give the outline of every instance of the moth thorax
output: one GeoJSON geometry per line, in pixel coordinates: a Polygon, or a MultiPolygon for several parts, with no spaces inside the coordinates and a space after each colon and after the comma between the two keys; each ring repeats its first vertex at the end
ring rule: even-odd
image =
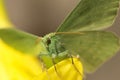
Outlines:
{"type": "Polygon", "coordinates": [[[47,49],[51,56],[55,55],[54,56],[54,57],[61,53],[62,53],[67,50],[62,46],[64,45],[60,42],[60,38],[56,36],[54,35],[56,34],[51,33],[53,34],[50,34],[44,37],[44,41],[47,49]]]}

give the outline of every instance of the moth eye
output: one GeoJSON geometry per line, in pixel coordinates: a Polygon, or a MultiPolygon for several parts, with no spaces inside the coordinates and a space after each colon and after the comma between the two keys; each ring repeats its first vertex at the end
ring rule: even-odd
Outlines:
{"type": "Polygon", "coordinates": [[[47,45],[51,44],[51,41],[48,37],[47,42],[46,40],[47,45]]]}

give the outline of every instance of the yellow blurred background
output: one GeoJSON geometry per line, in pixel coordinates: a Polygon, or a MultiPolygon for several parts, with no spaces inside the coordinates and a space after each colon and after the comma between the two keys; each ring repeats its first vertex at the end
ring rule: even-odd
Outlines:
{"type": "MultiPolygon", "coordinates": [[[[80,0],[5,0],[6,2],[7,11],[8,11],[11,21],[20,29],[37,35],[42,36],[50,32],[54,32],[55,30],[68,14],[76,5],[79,1],[80,0]]],[[[109,61],[103,65],[100,69],[95,72],[95,73],[87,75],[87,80],[119,80],[120,78],[120,51],[118,54],[109,61]]],[[[111,28],[108,29],[111,30],[115,32],[120,36],[120,9],[119,12],[119,17],[118,15],[117,19],[111,28]]]]}

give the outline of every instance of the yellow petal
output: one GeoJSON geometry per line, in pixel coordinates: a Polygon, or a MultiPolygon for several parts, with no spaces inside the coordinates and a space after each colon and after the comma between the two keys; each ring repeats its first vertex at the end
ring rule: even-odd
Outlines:
{"type": "MultiPolygon", "coordinates": [[[[3,69],[4,67],[4,71],[2,71],[6,74],[4,76],[12,77],[10,80],[14,80],[12,78],[16,78],[14,77],[18,76],[18,79],[16,80],[18,80],[20,76],[27,79],[25,79],[25,80],[29,79],[28,80],[31,78],[31,79],[35,77],[40,75],[42,71],[40,65],[39,61],[34,57],[29,55],[24,55],[26,54],[20,53],[21,52],[15,50],[7,45],[1,40],[0,41],[0,56],[1,54],[0,59],[0,67],[4,66],[3,69]]],[[[6,80],[8,79],[4,79],[2,80],[6,80]]]]}
{"type": "Polygon", "coordinates": [[[57,70],[55,70],[54,66],[50,68],[50,69],[40,75],[42,75],[44,76],[41,76],[41,80],[82,80],[83,76],[83,69],[82,65],[79,60],[74,58],[74,65],[72,64],[72,60],[71,59],[67,59],[62,61],[55,65],[57,70]],[[76,68],[74,67],[75,65],[76,67],[76,68]],[[77,71],[78,69],[80,71],[77,71]],[[77,68],[77,70],[75,69],[77,68]]]}
{"type": "Polygon", "coordinates": [[[4,0],[0,0],[0,30],[2,28],[6,28],[13,27],[12,23],[9,21],[5,8],[4,4],[4,0]]]}
{"type": "Polygon", "coordinates": [[[1,54],[0,59],[0,80],[82,80],[83,74],[83,70],[82,65],[79,60],[75,59],[74,60],[74,66],[71,61],[72,61],[71,59],[67,59],[62,61],[55,65],[57,70],[56,71],[54,66],[49,69],[46,71],[42,71],[42,68],[39,61],[36,58],[36,57],[22,53],[12,48],[6,44],[1,40],[0,41],[0,56],[1,54]],[[76,67],[76,68],[74,67],[75,65],[76,67]],[[79,72],[77,71],[78,69],[79,71],[79,72]]]}

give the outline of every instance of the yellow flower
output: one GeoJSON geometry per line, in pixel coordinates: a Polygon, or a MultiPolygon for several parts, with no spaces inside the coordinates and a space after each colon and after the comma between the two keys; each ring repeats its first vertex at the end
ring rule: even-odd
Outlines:
{"type": "Polygon", "coordinates": [[[56,66],[58,72],[56,72],[54,66],[53,66],[49,69],[45,71],[42,70],[42,66],[39,61],[35,56],[33,56],[26,54],[20,52],[14,49],[6,44],[1,40],[0,41],[0,56],[1,54],[0,59],[0,80],[74,80],[72,79],[77,80],[82,80],[83,70],[82,65],[79,60],[75,59],[74,60],[76,66],[79,71],[79,73],[74,66],[71,61],[71,59],[64,60],[58,63],[56,66]]]}

